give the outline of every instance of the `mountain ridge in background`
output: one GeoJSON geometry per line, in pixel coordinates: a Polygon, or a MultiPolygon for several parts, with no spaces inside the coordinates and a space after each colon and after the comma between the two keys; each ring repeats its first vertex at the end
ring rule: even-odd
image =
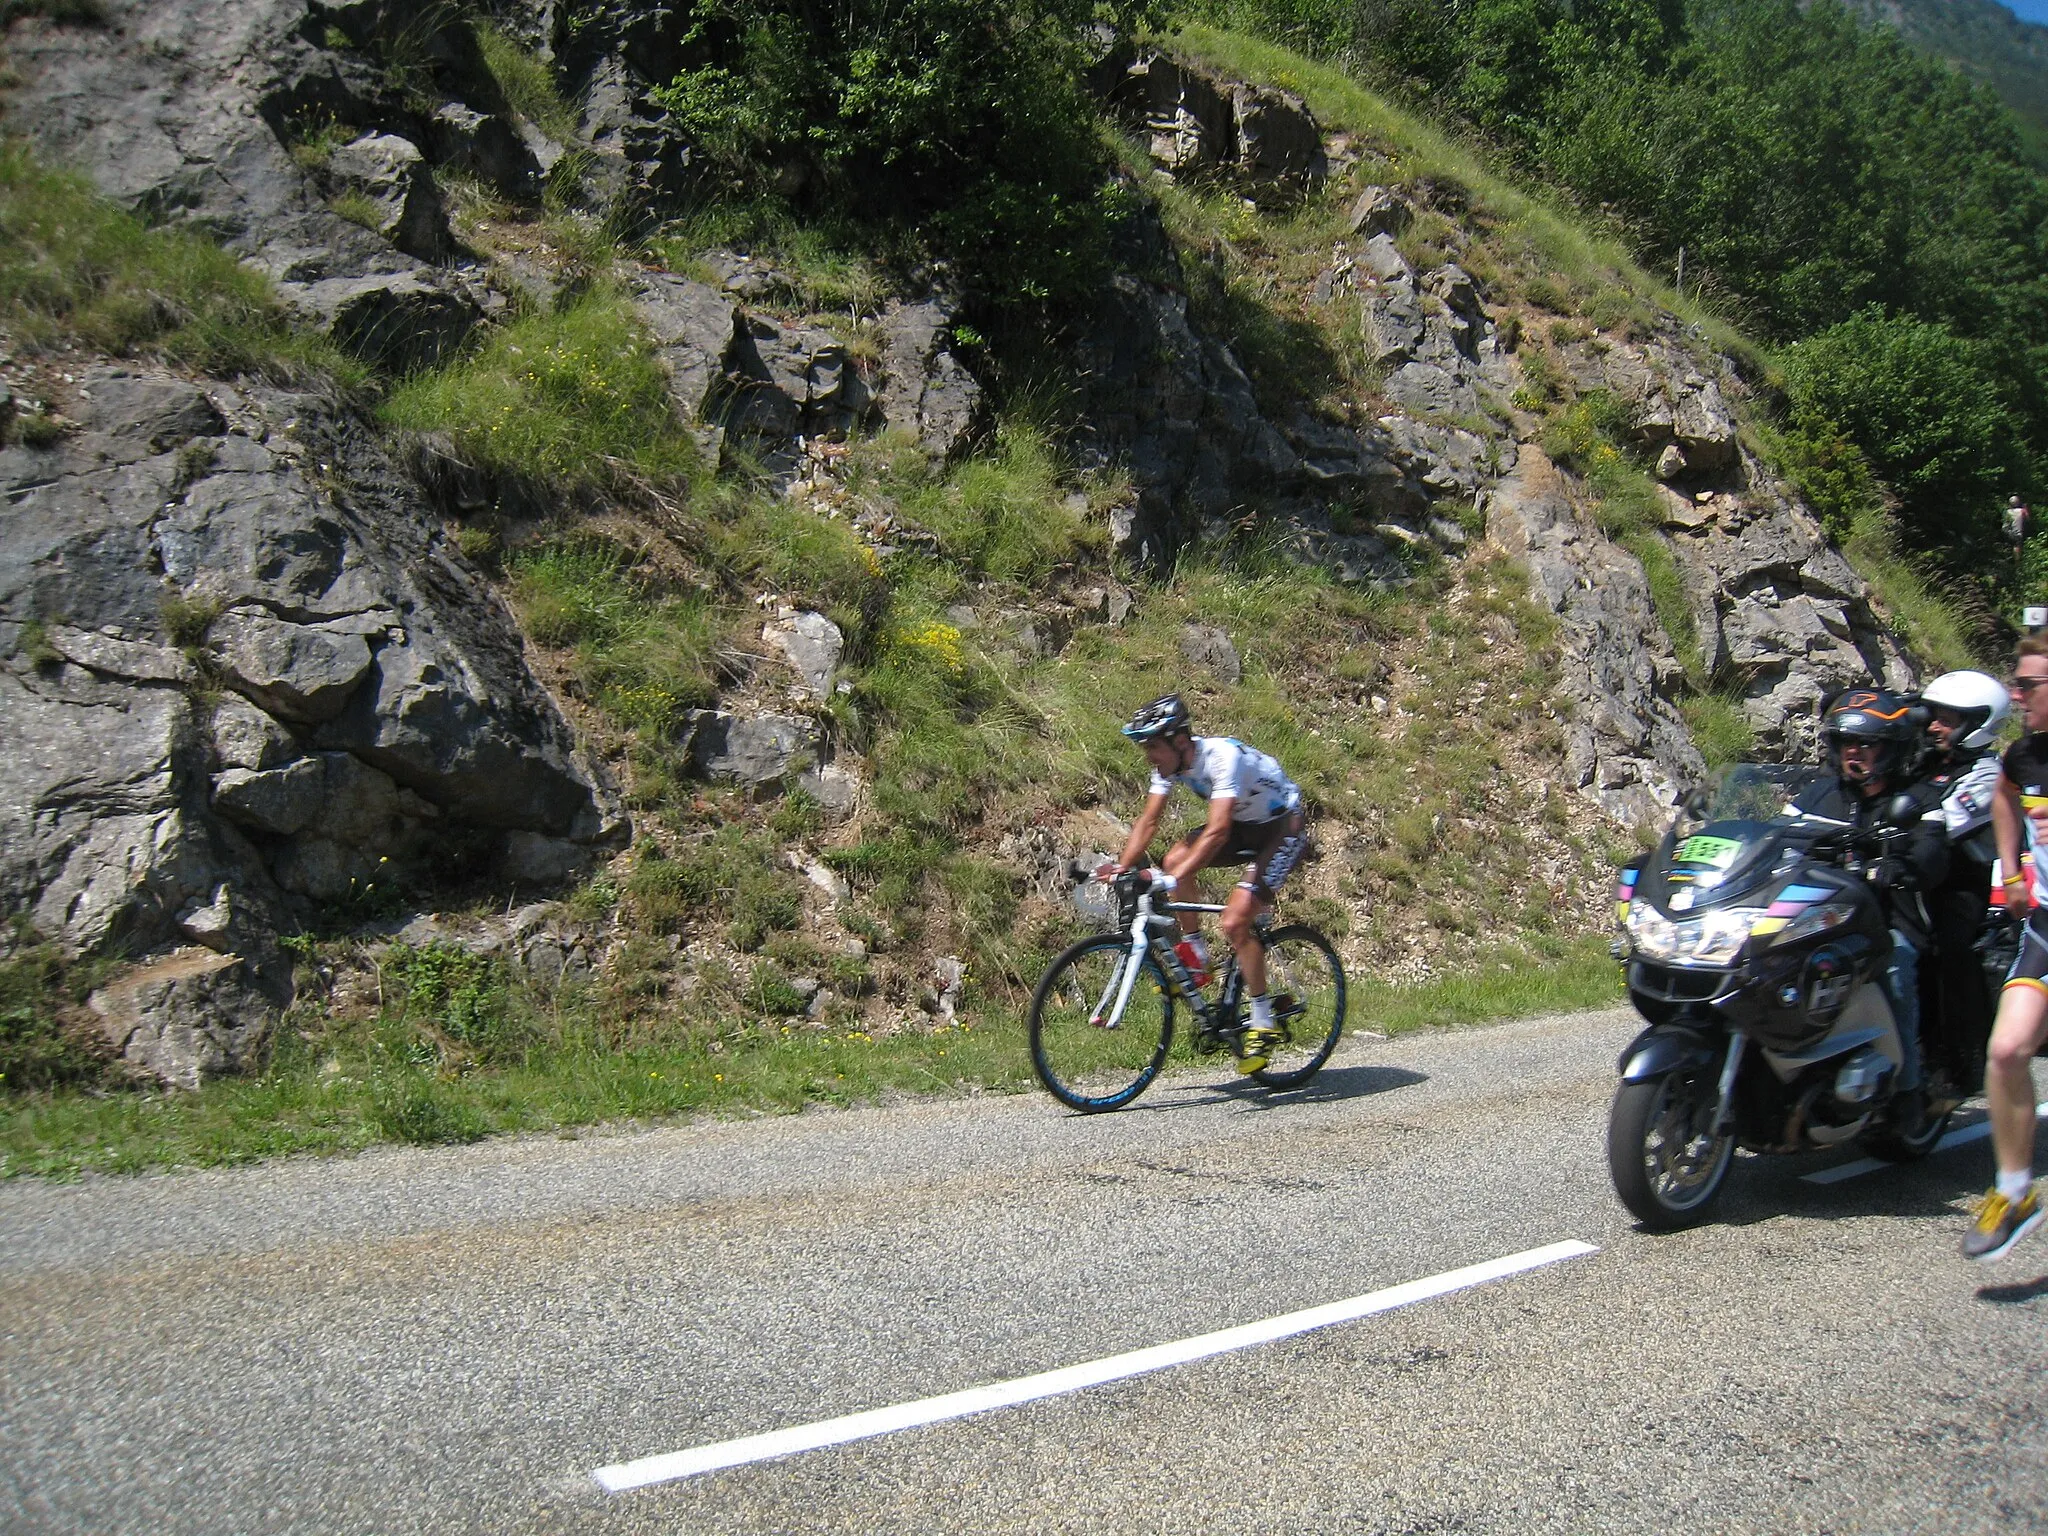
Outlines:
{"type": "Polygon", "coordinates": [[[1914,46],[1949,61],[1969,77],[1991,88],[2019,120],[2027,150],[2036,164],[2048,167],[2048,26],[2027,21],[1994,0],[1853,0],[1854,10],[1895,27],[1914,46]]]}

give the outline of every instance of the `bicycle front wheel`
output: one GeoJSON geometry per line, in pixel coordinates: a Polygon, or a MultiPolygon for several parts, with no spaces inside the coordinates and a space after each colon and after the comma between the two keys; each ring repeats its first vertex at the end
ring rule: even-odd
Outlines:
{"type": "Polygon", "coordinates": [[[1308,1081],[1328,1059],[1338,1043],[1346,1016],[1346,987],[1341,962],[1323,935],[1306,926],[1292,925],[1275,929],[1265,940],[1268,994],[1275,1002],[1275,1022],[1287,1039],[1271,1051],[1268,1065],[1252,1075],[1255,1081],[1272,1088],[1296,1087],[1308,1081]]]}
{"type": "Polygon", "coordinates": [[[1161,1070],[1171,1043],[1174,1004],[1162,972],[1149,953],[1144,955],[1120,1016],[1111,1017],[1130,956],[1130,941],[1120,935],[1101,935],[1076,943],[1052,962],[1038,984],[1030,1007],[1029,1036],[1033,1070],[1045,1088],[1063,1103],[1084,1113],[1116,1109],[1134,1100],[1161,1070]]]}

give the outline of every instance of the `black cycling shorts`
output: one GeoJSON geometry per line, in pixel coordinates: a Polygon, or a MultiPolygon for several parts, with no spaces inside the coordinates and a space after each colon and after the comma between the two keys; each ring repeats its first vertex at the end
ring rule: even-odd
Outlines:
{"type": "MultiPolygon", "coordinates": [[[[1251,864],[1252,868],[1238,886],[1271,901],[1299,863],[1305,848],[1304,815],[1298,811],[1263,822],[1232,821],[1230,839],[1212,861],[1213,865],[1251,864]]],[[[1187,842],[1199,837],[1199,831],[1188,836],[1187,842]]]]}
{"type": "Polygon", "coordinates": [[[2048,992],[2048,912],[2036,907],[2030,914],[2022,930],[2019,950],[2004,982],[2004,987],[2025,986],[2048,992]]]}

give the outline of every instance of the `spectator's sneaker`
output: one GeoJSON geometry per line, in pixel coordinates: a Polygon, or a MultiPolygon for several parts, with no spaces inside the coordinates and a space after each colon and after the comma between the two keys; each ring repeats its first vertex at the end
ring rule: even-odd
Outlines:
{"type": "Polygon", "coordinates": [[[1267,1067],[1273,1048],[1284,1041],[1285,1036],[1281,1030],[1247,1027],[1242,1032],[1238,1045],[1237,1069],[1240,1075],[1250,1075],[1267,1067]]]}
{"type": "Polygon", "coordinates": [[[1989,1261],[2001,1258],[2023,1237],[2041,1222],[2043,1214],[2037,1193],[2031,1189],[2020,1201],[2014,1202],[1994,1188],[1975,1207],[1975,1221],[1962,1240],[1961,1251],[1964,1257],[1978,1261],[1989,1261]]]}

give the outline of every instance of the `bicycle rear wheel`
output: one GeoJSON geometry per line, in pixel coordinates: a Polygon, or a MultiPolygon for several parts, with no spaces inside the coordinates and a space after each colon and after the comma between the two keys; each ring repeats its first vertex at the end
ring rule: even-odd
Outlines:
{"type": "Polygon", "coordinates": [[[1289,1088],[1307,1082],[1329,1058],[1337,1044],[1346,1018],[1346,988],[1342,967],[1332,947],[1320,933],[1302,924],[1275,928],[1265,939],[1268,995],[1274,999],[1276,1024],[1288,1038],[1271,1051],[1267,1066],[1252,1074],[1255,1081],[1272,1088],[1289,1088]]]}
{"type": "Polygon", "coordinates": [[[1109,1111],[1131,1102],[1157,1075],[1167,1056],[1172,1034],[1173,1000],[1157,963],[1146,953],[1121,1016],[1112,1023],[1097,1021],[1113,1006],[1129,956],[1129,939],[1120,935],[1100,935],[1075,944],[1055,959],[1041,978],[1030,1006],[1029,1037],[1033,1070],[1046,1089],[1066,1105],[1083,1112],[1109,1111]]]}

